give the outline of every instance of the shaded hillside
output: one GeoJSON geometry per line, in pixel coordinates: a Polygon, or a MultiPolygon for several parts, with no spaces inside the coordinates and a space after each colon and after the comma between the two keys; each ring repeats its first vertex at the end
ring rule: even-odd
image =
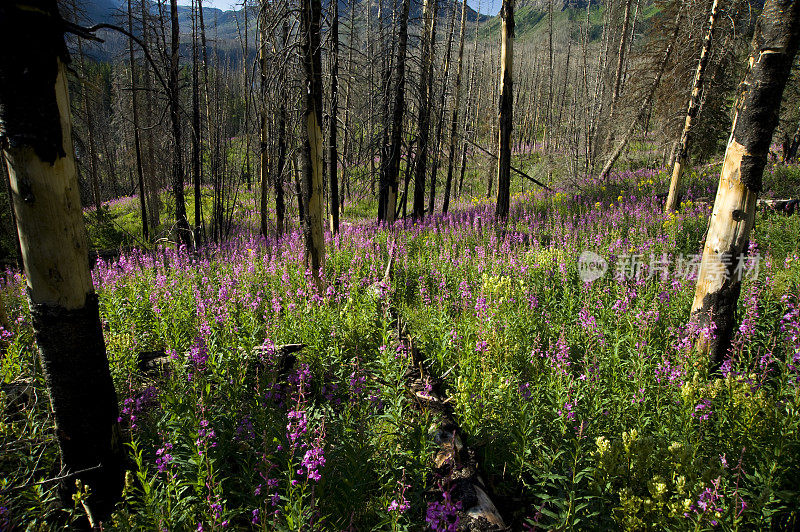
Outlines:
{"type": "MultiPolygon", "coordinates": [[[[536,0],[524,4],[515,11],[515,28],[517,38],[524,39],[548,33],[547,0],[536,0]]],[[[574,37],[578,40],[578,27],[582,27],[585,23],[586,17],[586,0],[554,0],[553,27],[555,33],[569,30],[575,33],[574,37]]],[[[605,14],[605,6],[592,1],[589,18],[590,22],[589,36],[590,42],[600,39],[602,35],[603,18],[605,14]]],[[[651,19],[659,12],[655,6],[651,4],[641,7],[637,17],[637,28],[645,28],[649,26],[651,19]]],[[[482,38],[495,38],[500,32],[501,21],[499,16],[490,19],[481,27],[480,34],[482,38]]]]}
{"type": "MultiPolygon", "coordinates": [[[[223,11],[212,7],[204,7],[204,20],[209,46],[215,46],[222,61],[232,60],[235,64],[241,57],[245,30],[245,9],[223,11]]],[[[100,23],[109,23],[127,27],[127,0],[90,0],[79,8],[78,17],[82,24],[89,25],[100,23]]],[[[104,43],[85,43],[85,54],[99,61],[108,61],[126,55],[127,40],[122,34],[109,30],[101,30],[98,34],[104,43]]],[[[179,22],[181,34],[181,55],[188,59],[191,53],[189,45],[192,25],[190,6],[178,6],[179,22]]],[[[257,31],[258,7],[248,7],[246,11],[247,21],[247,39],[254,61],[257,42],[257,31]]],[[[442,18],[448,17],[453,6],[460,11],[460,3],[456,0],[440,0],[439,13],[442,18]]],[[[421,22],[422,0],[412,0],[411,20],[413,24],[421,22]]],[[[365,27],[365,7],[362,0],[357,0],[356,17],[357,25],[365,27]]],[[[342,19],[346,20],[350,12],[349,0],[339,0],[339,8],[342,19]]],[[[467,19],[473,22],[479,18],[478,12],[467,6],[467,19]]],[[[392,13],[384,7],[382,15],[386,24],[391,24],[392,13]]],[[[491,21],[495,18],[480,14],[480,21],[491,21]]],[[[326,15],[330,0],[323,0],[323,10],[326,15]]],[[[377,7],[373,2],[372,13],[376,19],[378,14],[377,7]]],[[[166,19],[170,16],[168,3],[164,7],[166,19]]],[[[154,19],[159,18],[155,4],[152,11],[154,19]]],[[[327,24],[323,24],[322,32],[327,31],[327,24]]],[[[346,31],[342,25],[340,32],[346,31]]]]}

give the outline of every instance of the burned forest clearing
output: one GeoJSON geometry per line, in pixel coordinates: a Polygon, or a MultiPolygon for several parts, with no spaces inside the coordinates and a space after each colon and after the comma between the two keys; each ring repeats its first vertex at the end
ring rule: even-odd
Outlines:
{"type": "Polygon", "coordinates": [[[800,210],[800,3],[788,0],[319,0],[13,0],[0,6],[0,281],[0,531],[99,530],[497,531],[506,530],[793,530],[800,527],[800,210]]]}

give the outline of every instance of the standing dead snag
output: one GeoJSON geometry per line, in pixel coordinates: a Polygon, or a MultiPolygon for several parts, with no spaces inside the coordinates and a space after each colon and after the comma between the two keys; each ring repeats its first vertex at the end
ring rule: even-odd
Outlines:
{"type": "Polygon", "coordinates": [[[695,118],[699,112],[702,88],[706,67],[709,59],[715,25],[715,20],[718,12],[719,0],[713,0],[710,11],[708,23],[693,83],[690,99],[687,110],[684,127],[680,138],[678,152],[673,167],[668,197],[664,209],[665,214],[675,210],[677,202],[677,191],[680,181],[680,176],[687,159],[689,147],[689,138],[695,118]]]}
{"type": "Polygon", "coordinates": [[[269,77],[268,73],[269,65],[268,57],[267,2],[261,1],[259,20],[259,51],[260,73],[260,142],[259,149],[260,193],[260,232],[266,238],[268,234],[268,208],[269,172],[270,168],[269,161],[269,116],[267,104],[269,77]]]}
{"type": "Polygon", "coordinates": [[[513,121],[513,71],[514,9],[514,0],[504,0],[502,6],[501,67],[499,117],[499,146],[498,169],[498,194],[495,214],[498,219],[506,219],[509,213],[510,195],[510,185],[511,133],[513,121]]]}
{"type": "Polygon", "coordinates": [[[320,39],[321,0],[301,0],[301,49],[303,69],[305,75],[303,95],[303,114],[306,122],[302,128],[301,168],[302,182],[302,192],[305,214],[302,224],[306,248],[307,267],[311,269],[314,276],[318,277],[320,268],[324,265],[324,249],[322,207],[322,157],[323,143],[321,126],[322,122],[322,87],[320,39]]]}
{"type": "Polygon", "coordinates": [[[414,176],[413,219],[419,219],[423,217],[425,211],[424,198],[430,124],[430,111],[429,90],[431,81],[433,48],[435,43],[435,28],[438,0],[425,0],[423,10],[422,47],[419,92],[419,123],[418,150],[414,176]]]}
{"type": "Polygon", "coordinates": [[[403,0],[399,31],[399,38],[397,62],[397,80],[395,89],[392,118],[391,143],[388,163],[382,166],[382,172],[386,173],[382,180],[383,186],[387,186],[385,217],[387,223],[392,224],[395,218],[399,181],[402,143],[403,117],[405,105],[405,59],[408,37],[408,20],[410,8],[410,0],[403,0]]]}
{"type": "Polygon", "coordinates": [[[611,170],[632,137],[635,130],[640,121],[644,118],[661,80],[664,73],[670,56],[678,38],[681,20],[683,15],[683,6],[678,9],[674,23],[674,27],[672,36],[665,50],[661,60],[655,77],[645,97],[642,101],[638,111],[635,115],[627,130],[620,141],[610,154],[600,173],[600,179],[604,181],[608,180],[611,170]]]}
{"type": "Polygon", "coordinates": [[[189,227],[186,211],[184,189],[184,171],[182,154],[181,135],[180,100],[179,75],[179,21],[176,0],[170,0],[171,28],[171,42],[170,65],[168,84],[169,89],[168,100],[173,139],[173,166],[172,185],[175,202],[175,218],[179,241],[187,245],[191,244],[191,231],[189,227]]]}
{"type": "Polygon", "coordinates": [[[330,201],[329,207],[330,217],[330,230],[333,235],[339,232],[339,191],[338,168],[337,125],[338,115],[338,82],[339,60],[339,21],[338,0],[331,4],[330,51],[330,74],[331,82],[330,105],[329,138],[329,157],[330,201]]]}
{"type": "Polygon", "coordinates": [[[462,0],[462,4],[457,71],[453,99],[452,115],[450,129],[450,138],[448,154],[448,166],[444,197],[443,206],[443,213],[447,213],[449,208],[453,173],[455,160],[454,160],[457,143],[457,130],[463,69],[463,59],[465,32],[466,12],[466,0],[462,0]]]}
{"type": "MultiPolygon", "coordinates": [[[[129,55],[131,84],[132,112],[135,154],[139,193],[140,208],[142,223],[142,231],[145,242],[149,240],[149,233],[146,192],[144,182],[143,162],[142,159],[138,110],[136,91],[136,74],[134,55],[134,40],[129,37],[129,55]]],[[[132,36],[134,31],[131,0],[127,0],[128,29],[132,36]]]]}
{"type": "Polygon", "coordinates": [[[63,25],[55,0],[19,0],[0,4],[0,46],[8,52],[0,55],[0,137],[10,176],[10,185],[29,297],[34,333],[53,410],[63,473],[82,472],[65,481],[61,491],[64,502],[70,506],[76,478],[92,490],[87,505],[93,524],[108,517],[121,492],[124,454],[119,430],[117,399],[109,369],[97,303],[88,266],[87,239],[83,221],[71,131],[70,109],[65,66],[68,56],[63,37],[63,25]]]}
{"type": "Polygon", "coordinates": [[[800,40],[800,2],[789,0],[768,0],[758,21],[749,60],[750,69],[741,86],[731,133],[726,150],[717,193],[706,240],[692,308],[692,318],[702,328],[714,323],[717,334],[699,340],[697,348],[709,355],[712,369],[720,365],[730,345],[734,322],[734,315],[741,287],[740,261],[746,251],[751,230],[754,224],[757,197],[762,188],[762,177],[772,136],[777,123],[782,96],[800,40]]]}

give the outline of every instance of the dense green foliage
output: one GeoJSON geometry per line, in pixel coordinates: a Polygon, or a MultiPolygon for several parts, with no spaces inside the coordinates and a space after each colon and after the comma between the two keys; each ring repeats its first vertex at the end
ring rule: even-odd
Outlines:
{"type": "MultiPolygon", "coordinates": [[[[383,298],[397,310],[435,375],[440,376],[501,511],[512,527],[644,529],[778,528],[795,526],[800,502],[800,418],[798,414],[798,368],[800,327],[798,218],[763,211],[757,225],[753,250],[761,256],[758,276],[745,281],[734,348],[721,374],[709,374],[690,346],[700,332],[686,325],[693,292],[692,272],[674,270],[679,258],[698,253],[710,206],[694,199],[713,190],[713,174],[690,178],[681,212],[665,217],[652,195],[665,176],[647,170],[626,172],[579,195],[569,192],[516,194],[508,230],[498,231],[491,220],[492,206],[477,198],[450,214],[388,228],[368,222],[347,223],[341,235],[329,238],[322,289],[304,269],[299,235],[277,239],[243,238],[193,254],[172,250],[127,253],[94,269],[109,356],[133,461],[124,499],[107,529],[375,529],[420,529],[434,506],[428,415],[404,389],[411,345],[399,339],[383,298]],[[577,257],[589,249],[609,260],[609,273],[589,284],[580,281],[577,257]],[[142,373],[137,364],[138,353],[159,350],[170,356],[162,372],[142,373]],[[307,343],[288,373],[271,345],[307,343]],[[643,264],[638,276],[615,278],[627,255],[640,255],[643,264]],[[664,279],[649,269],[650,257],[666,254],[671,268],[664,279]],[[380,283],[389,253],[395,255],[390,283],[380,283]]],[[[2,382],[30,383],[24,395],[4,387],[0,425],[0,526],[46,529],[69,521],[53,504],[58,461],[46,395],[35,355],[21,275],[8,272],[4,290],[2,382]]],[[[797,186],[797,168],[777,166],[766,177],[797,186]]]]}

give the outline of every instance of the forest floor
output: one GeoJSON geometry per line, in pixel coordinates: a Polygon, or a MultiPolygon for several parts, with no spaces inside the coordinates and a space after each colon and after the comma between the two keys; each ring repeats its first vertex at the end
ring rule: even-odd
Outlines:
{"type": "MultiPolygon", "coordinates": [[[[742,261],[743,286],[733,347],[720,373],[710,374],[692,346],[697,337],[715,333],[687,326],[701,247],[718,178],[713,169],[689,176],[679,212],[665,216],[656,194],[665,191],[666,174],[647,169],[619,171],[609,183],[585,183],[581,190],[515,190],[509,223],[499,228],[493,222],[494,203],[465,195],[449,214],[385,226],[347,213],[339,235],[328,235],[321,285],[305,270],[302,237],[294,230],[279,238],[255,237],[255,197],[243,196],[238,235],[221,245],[207,245],[198,255],[169,248],[124,251],[118,258],[98,261],[93,270],[110,362],[133,466],[127,479],[125,495],[107,530],[344,530],[456,530],[470,519],[451,482],[434,464],[438,446],[430,431],[437,417],[408,385],[417,368],[435,382],[476,462],[487,491],[510,529],[777,529],[797,527],[800,504],[800,217],[760,210],[747,261],[742,261]],[[157,370],[143,368],[142,353],[164,353],[157,370]],[[279,345],[306,344],[288,363],[279,345]]],[[[4,280],[0,410],[0,529],[47,529],[64,517],[54,504],[58,459],[49,405],[34,348],[22,275],[9,271],[4,280]]],[[[764,188],[782,197],[800,193],[800,168],[769,165],[764,188]]],[[[108,206],[117,227],[134,234],[136,204],[131,198],[108,206]]],[[[103,229],[89,224],[96,247],[103,229]]]]}

